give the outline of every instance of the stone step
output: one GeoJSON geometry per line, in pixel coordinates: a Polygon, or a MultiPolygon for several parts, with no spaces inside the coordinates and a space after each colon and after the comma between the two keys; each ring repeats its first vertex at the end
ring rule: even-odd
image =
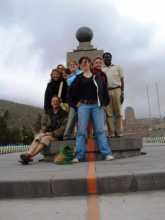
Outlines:
{"type": "MultiPolygon", "coordinates": [[[[113,153],[116,158],[124,158],[128,157],[137,156],[141,154],[141,150],[143,146],[142,139],[140,138],[129,138],[123,137],[121,138],[115,138],[109,139],[109,142],[111,146],[112,150],[113,153]]],[[[67,145],[71,146],[71,147],[75,148],[76,142],[75,144],[75,140],[68,140],[66,141],[54,141],[51,145],[51,146],[46,148],[43,152],[43,155],[49,160],[51,160],[52,157],[59,152],[61,148],[67,145]]],[[[96,155],[96,160],[101,160],[103,159],[102,154],[101,156],[97,147],[96,148],[92,150],[88,150],[88,148],[86,152],[87,158],[90,153],[95,153],[96,155]]]]}
{"type": "MultiPolygon", "coordinates": [[[[0,181],[0,199],[5,198],[24,198],[45,197],[68,196],[74,196],[89,195],[88,190],[87,178],[75,178],[71,177],[67,179],[66,178],[56,179],[43,179],[23,181],[19,180],[15,181],[0,181]]],[[[118,193],[132,192],[154,190],[158,190],[165,189],[165,172],[151,172],[147,173],[138,173],[134,174],[117,175],[97,177],[96,183],[97,187],[97,194],[118,193]]]]}
{"type": "MultiPolygon", "coordinates": [[[[57,165],[52,163],[40,162],[37,161],[42,157],[38,155],[33,162],[28,165],[24,166],[17,162],[20,154],[11,154],[7,155],[0,155],[0,198],[17,198],[40,197],[70,196],[79,195],[85,195],[89,194],[88,185],[89,176],[88,173],[91,162],[87,162],[68,165],[57,165]]],[[[165,167],[164,163],[165,151],[165,147],[147,147],[143,149],[148,153],[146,155],[122,159],[116,159],[112,161],[103,161],[95,162],[96,184],[97,194],[102,194],[124,192],[132,192],[150,190],[156,190],[165,189],[165,167]]]]}

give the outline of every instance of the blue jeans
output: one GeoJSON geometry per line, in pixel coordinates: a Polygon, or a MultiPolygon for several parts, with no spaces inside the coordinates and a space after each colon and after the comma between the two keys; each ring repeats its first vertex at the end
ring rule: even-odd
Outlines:
{"type": "Polygon", "coordinates": [[[94,128],[97,144],[101,153],[105,156],[108,155],[112,154],[112,152],[107,139],[104,129],[104,120],[105,122],[104,114],[104,110],[96,104],[81,104],[78,109],[78,130],[76,140],[76,148],[77,158],[79,159],[83,159],[85,158],[86,146],[87,128],[90,116],[93,122],[94,128]]]}

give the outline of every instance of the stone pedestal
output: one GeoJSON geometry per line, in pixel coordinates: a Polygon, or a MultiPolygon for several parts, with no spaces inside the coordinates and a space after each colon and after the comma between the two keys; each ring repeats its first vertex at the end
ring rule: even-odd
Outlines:
{"type": "MultiPolygon", "coordinates": [[[[115,158],[123,158],[141,155],[141,150],[143,146],[141,138],[129,138],[124,137],[120,138],[114,138],[110,140],[109,141],[112,148],[113,156],[114,154],[115,158]]],[[[52,143],[50,147],[46,148],[43,152],[43,154],[46,160],[51,161],[54,157],[59,151],[61,147],[63,147],[67,145],[74,147],[75,147],[75,140],[69,140],[67,141],[56,141],[52,143]]],[[[96,160],[100,160],[104,159],[97,148],[93,151],[88,151],[87,150],[86,155],[95,153],[96,155],[96,160]]]]}
{"type": "Polygon", "coordinates": [[[67,55],[67,66],[70,61],[74,60],[78,62],[81,57],[86,56],[90,58],[93,61],[94,58],[98,57],[102,57],[102,56],[104,52],[103,50],[98,50],[96,47],[95,49],[91,43],[93,37],[93,33],[91,29],[87,27],[82,27],[80,28],[79,28],[76,34],[76,37],[79,43],[78,48],[72,51],[74,52],[68,52],[67,55]]]}

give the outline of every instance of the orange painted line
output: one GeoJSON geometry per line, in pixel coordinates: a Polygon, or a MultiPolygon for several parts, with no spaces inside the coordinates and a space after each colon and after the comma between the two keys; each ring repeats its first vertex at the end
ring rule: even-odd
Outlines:
{"type": "Polygon", "coordinates": [[[96,194],[97,192],[97,185],[95,171],[95,162],[89,162],[88,164],[88,168],[87,181],[88,193],[91,194],[96,194]]]}
{"type": "Polygon", "coordinates": [[[88,197],[87,202],[88,211],[87,214],[87,220],[99,220],[100,218],[99,207],[97,197],[97,195],[92,195],[88,197]]]}
{"type": "Polygon", "coordinates": [[[95,161],[96,157],[94,152],[95,148],[95,143],[94,139],[90,138],[88,138],[87,145],[87,152],[91,152],[87,154],[88,166],[87,180],[88,192],[90,194],[96,194],[97,192],[97,185],[96,178],[95,165],[95,161]]]}
{"type": "Polygon", "coordinates": [[[88,138],[87,143],[87,161],[95,161],[96,157],[95,153],[96,147],[95,142],[93,138],[88,138]]]}
{"type": "MultiPolygon", "coordinates": [[[[87,141],[87,154],[88,166],[87,181],[88,193],[90,194],[87,199],[87,205],[88,209],[87,214],[87,220],[98,220],[100,219],[99,206],[97,196],[97,186],[96,175],[95,158],[96,160],[95,151],[96,147],[94,139],[90,136],[92,136],[91,134],[87,141]]],[[[93,132],[89,132],[90,134],[93,132]]]]}

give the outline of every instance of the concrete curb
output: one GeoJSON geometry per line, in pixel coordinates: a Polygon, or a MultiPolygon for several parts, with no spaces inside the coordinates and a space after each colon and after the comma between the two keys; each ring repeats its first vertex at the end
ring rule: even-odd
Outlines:
{"type": "Polygon", "coordinates": [[[100,194],[111,193],[126,192],[130,192],[145,191],[156,190],[165,189],[165,172],[160,172],[156,173],[139,173],[131,175],[113,176],[98,178],[98,193],[100,194]]]}
{"type": "MultiPolygon", "coordinates": [[[[34,180],[22,181],[0,181],[0,198],[24,198],[45,197],[68,196],[88,195],[87,184],[87,180],[84,178],[76,178],[74,179],[60,179],[56,180],[52,179],[35,181],[34,180]]],[[[155,172],[151,173],[143,173],[120,175],[116,175],[101,177],[97,176],[97,186],[98,194],[114,193],[121,192],[129,192],[144,191],[165,189],[165,172],[155,172]]]]}

